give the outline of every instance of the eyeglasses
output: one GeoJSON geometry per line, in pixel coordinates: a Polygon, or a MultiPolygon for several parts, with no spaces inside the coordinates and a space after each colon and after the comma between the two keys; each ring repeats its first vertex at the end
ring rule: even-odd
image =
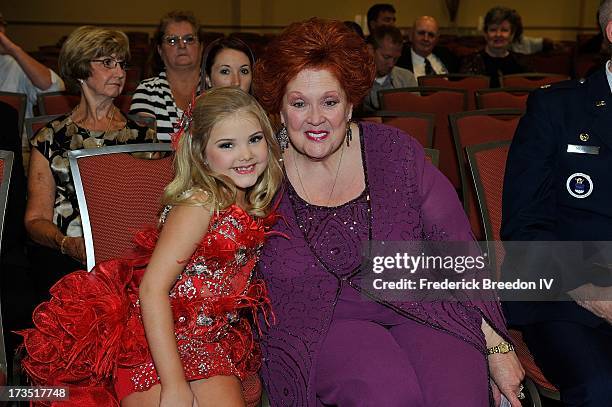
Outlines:
{"type": "Polygon", "coordinates": [[[423,30],[420,30],[416,32],[419,36],[427,36],[431,38],[435,38],[437,34],[436,33],[423,30]]]}
{"type": "Polygon", "coordinates": [[[162,39],[165,43],[172,47],[178,45],[179,41],[183,43],[185,45],[191,45],[195,44],[196,40],[195,36],[191,34],[187,34],[189,35],[179,36],[176,35],[166,36],[162,39]]]}
{"type": "Polygon", "coordinates": [[[125,71],[127,69],[128,65],[126,61],[119,61],[113,58],[105,58],[101,59],[93,59],[89,61],[94,62],[98,62],[102,63],[105,68],[110,69],[114,69],[118,64],[121,68],[121,69],[125,71]]]}

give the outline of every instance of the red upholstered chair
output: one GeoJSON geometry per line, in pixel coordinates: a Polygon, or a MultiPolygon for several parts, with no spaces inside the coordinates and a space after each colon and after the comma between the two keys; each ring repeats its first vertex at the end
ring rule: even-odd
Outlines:
{"type": "Polygon", "coordinates": [[[6,103],[18,111],[18,127],[20,134],[23,128],[26,108],[27,100],[27,96],[22,93],[4,92],[0,91],[0,101],[6,103]]]}
{"type": "Polygon", "coordinates": [[[128,153],[159,152],[171,152],[170,144],[145,143],[113,146],[91,149],[76,150],[69,152],[70,168],[73,176],[82,222],[87,258],[87,269],[91,270],[96,263],[122,256],[133,247],[132,239],[135,232],[143,228],[156,226],[160,208],[160,201],[164,188],[173,178],[172,155],[158,159],[140,159],[128,153]]]}
{"type": "MultiPolygon", "coordinates": [[[[38,107],[41,115],[59,115],[71,112],[80,102],[81,96],[64,92],[50,92],[46,93],[42,93],[38,95],[38,107]]],[[[131,103],[132,95],[130,94],[123,94],[116,97],[114,101],[115,106],[119,108],[124,114],[128,114],[131,103]]]]}
{"type": "Polygon", "coordinates": [[[80,101],[81,96],[77,94],[72,94],[65,92],[49,92],[47,93],[42,93],[38,95],[38,108],[41,115],[59,115],[68,113],[76,107],[80,101]]]}
{"type": "Polygon", "coordinates": [[[467,162],[465,151],[467,146],[502,140],[511,140],[523,111],[516,109],[485,109],[480,110],[456,113],[449,115],[449,119],[458,159],[461,178],[463,203],[475,236],[479,240],[484,240],[484,231],[478,207],[478,203],[467,162]]]}
{"type": "MultiPolygon", "coordinates": [[[[12,169],[13,159],[13,153],[9,151],[0,150],[0,255],[1,253],[1,247],[4,218],[12,169]]],[[[6,351],[2,326],[2,311],[0,308],[0,386],[6,386],[8,375],[7,366],[6,351]]]]}
{"type": "Polygon", "coordinates": [[[488,76],[463,74],[447,74],[445,75],[432,75],[420,76],[418,79],[419,86],[424,87],[443,87],[457,89],[462,89],[468,91],[468,110],[472,110],[476,109],[475,95],[475,91],[481,89],[485,89],[490,87],[490,79],[488,76]]]}
{"type": "Polygon", "coordinates": [[[425,155],[425,159],[427,160],[433,165],[437,168],[439,165],[439,151],[435,149],[429,148],[424,148],[425,155]]]}
{"type": "MultiPolygon", "coordinates": [[[[505,254],[502,246],[499,242],[502,217],[502,201],[503,181],[508,151],[511,143],[510,141],[498,141],[494,142],[470,146],[466,148],[469,163],[474,181],[479,202],[487,241],[499,243],[494,245],[494,251],[489,247],[489,259],[498,274],[505,254]]],[[[526,387],[530,394],[534,406],[542,407],[540,395],[555,400],[560,400],[559,392],[544,376],[536,364],[522,338],[521,333],[515,330],[510,330],[510,334],[516,347],[517,355],[526,372],[526,387]]]]}
{"type": "Polygon", "coordinates": [[[533,89],[527,88],[496,88],[492,89],[484,89],[476,91],[476,101],[477,109],[520,109],[524,111],[526,108],[526,104],[529,92],[533,89]]]}
{"type": "MultiPolygon", "coordinates": [[[[164,189],[174,176],[171,154],[159,159],[141,159],[129,154],[143,152],[171,152],[170,144],[145,143],[104,147],[95,149],[76,150],[69,152],[70,167],[73,177],[81,216],[87,256],[87,269],[91,270],[96,263],[122,256],[133,247],[132,239],[135,232],[144,228],[156,226],[161,206],[160,199],[164,189]]],[[[257,406],[261,397],[262,387],[259,377],[255,375],[243,380],[243,394],[249,406],[257,406]]]]}
{"type": "Polygon", "coordinates": [[[411,112],[430,113],[435,114],[435,127],[433,147],[440,151],[440,169],[449,179],[456,189],[460,187],[460,178],[457,159],[448,122],[448,114],[466,110],[467,102],[467,91],[458,89],[421,87],[419,88],[404,88],[384,90],[379,92],[380,105],[382,110],[411,112]]]}
{"type": "Polygon", "coordinates": [[[424,148],[431,148],[433,145],[433,139],[435,118],[434,114],[413,112],[391,111],[378,111],[373,113],[373,117],[379,118],[382,123],[399,129],[416,139],[424,148]]]}
{"type": "Polygon", "coordinates": [[[29,141],[38,131],[48,123],[60,115],[46,115],[44,116],[36,116],[25,120],[26,133],[29,141]]]}
{"type": "Polygon", "coordinates": [[[515,74],[503,75],[500,79],[501,86],[510,88],[515,87],[529,88],[534,89],[546,85],[570,79],[567,75],[554,74],[548,73],[524,73],[520,74],[515,74]]]}
{"type": "Polygon", "coordinates": [[[125,114],[127,115],[129,112],[131,104],[132,98],[132,94],[121,94],[114,99],[114,103],[117,108],[125,114]]]}

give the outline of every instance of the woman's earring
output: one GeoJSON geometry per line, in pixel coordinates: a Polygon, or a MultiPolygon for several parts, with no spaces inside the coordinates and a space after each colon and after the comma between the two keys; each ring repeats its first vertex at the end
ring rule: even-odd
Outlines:
{"type": "Polygon", "coordinates": [[[282,153],[284,151],[288,148],[289,144],[289,140],[288,133],[286,126],[283,125],[281,129],[276,133],[276,138],[279,144],[282,153]]]}
{"type": "Polygon", "coordinates": [[[352,133],[351,126],[351,122],[350,119],[347,123],[346,138],[347,147],[349,147],[352,140],[352,133]]]}

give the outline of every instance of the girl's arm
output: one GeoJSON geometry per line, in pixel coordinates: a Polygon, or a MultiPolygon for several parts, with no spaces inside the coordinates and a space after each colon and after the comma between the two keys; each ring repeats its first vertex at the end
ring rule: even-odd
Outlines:
{"type": "Polygon", "coordinates": [[[187,406],[191,407],[193,403],[193,395],[185,378],[177,347],[174,332],[174,323],[169,298],[169,292],[202,238],[207,231],[211,215],[208,209],[202,206],[174,206],[165,223],[145,274],[140,285],[140,297],[142,317],[147,340],[153,360],[162,384],[161,405],[187,406]]]}

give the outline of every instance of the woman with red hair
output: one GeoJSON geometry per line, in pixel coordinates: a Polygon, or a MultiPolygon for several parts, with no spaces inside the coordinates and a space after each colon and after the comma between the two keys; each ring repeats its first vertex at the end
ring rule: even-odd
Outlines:
{"type": "Polygon", "coordinates": [[[373,292],[366,268],[361,267],[362,246],[371,241],[472,241],[471,229],[455,192],[446,178],[425,160],[423,148],[413,139],[395,128],[369,123],[351,122],[352,110],[371,88],[376,68],[363,40],[340,22],[314,19],[290,25],[268,48],[265,56],[255,66],[253,87],[256,95],[269,114],[279,114],[282,126],[277,135],[282,149],[287,182],[278,209],[284,220],[275,227],[281,233],[269,239],[258,266],[267,282],[277,322],[264,332],[262,373],[272,405],[314,406],[323,405],[358,406],[489,406],[494,395],[499,403],[499,390],[517,407],[522,393],[519,385],[524,373],[513,351],[507,352],[508,335],[497,301],[420,302],[401,300],[392,302],[385,292],[373,292]],[[500,344],[506,352],[487,355],[487,348],[500,350],[500,344]]]}

